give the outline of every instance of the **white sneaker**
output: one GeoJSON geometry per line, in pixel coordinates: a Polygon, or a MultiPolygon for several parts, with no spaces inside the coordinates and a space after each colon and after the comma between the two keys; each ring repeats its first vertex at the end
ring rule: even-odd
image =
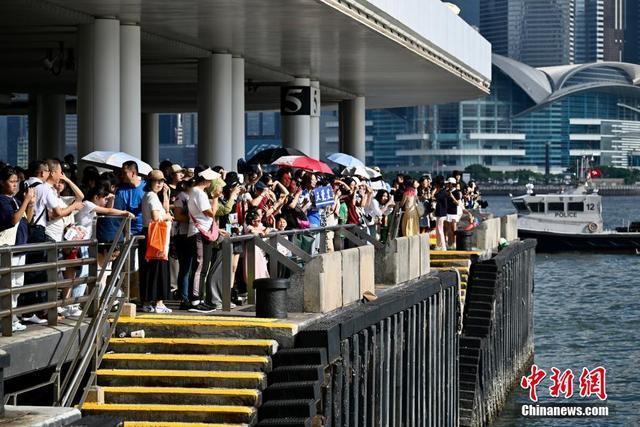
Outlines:
{"type": "Polygon", "coordinates": [[[155,308],[153,306],[149,305],[143,307],[143,312],[149,313],[153,313],[156,312],[155,308]]]}
{"type": "Polygon", "coordinates": [[[81,316],[82,312],[83,311],[76,306],[69,306],[67,310],[67,315],[66,313],[65,317],[77,317],[81,316]]]}
{"type": "Polygon", "coordinates": [[[172,313],[172,310],[169,308],[165,306],[156,306],[155,308],[155,312],[158,313],[163,314],[167,314],[172,313]]]}
{"type": "Polygon", "coordinates": [[[41,319],[36,315],[35,314],[30,317],[23,317],[23,322],[27,322],[35,324],[45,324],[49,322],[45,319],[41,319]]]}
{"type": "Polygon", "coordinates": [[[24,325],[18,321],[12,323],[12,332],[22,331],[27,329],[26,325],[24,325]]]}

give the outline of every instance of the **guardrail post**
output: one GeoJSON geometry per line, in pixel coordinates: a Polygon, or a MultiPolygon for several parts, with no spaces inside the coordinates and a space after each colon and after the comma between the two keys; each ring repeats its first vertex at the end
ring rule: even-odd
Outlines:
{"type": "MultiPolygon", "coordinates": [[[[88,265],[88,278],[93,277],[97,279],[98,271],[97,258],[98,254],[97,245],[99,244],[95,241],[88,246],[88,252],[90,258],[95,258],[96,262],[88,265]]],[[[96,299],[85,308],[90,316],[94,317],[97,312],[98,308],[98,302],[99,298],[96,299]]],[[[94,288],[99,285],[96,281],[88,285],[87,294],[90,295],[94,288]]]]}
{"type": "MultiPolygon", "coordinates": [[[[50,267],[47,270],[47,282],[55,283],[55,287],[47,289],[47,302],[54,302],[58,301],[58,268],[57,268],[58,252],[57,245],[46,250],[47,256],[47,263],[50,263],[50,267]]],[[[56,326],[58,322],[58,317],[57,306],[47,309],[47,318],[49,326],[56,326]]]]}
{"type": "Polygon", "coordinates": [[[233,245],[227,237],[222,242],[221,248],[222,276],[222,305],[223,311],[230,311],[231,295],[231,288],[233,281],[233,245]]]}
{"type": "MultiPolygon", "coordinates": [[[[12,336],[12,324],[13,320],[12,301],[11,288],[12,282],[11,277],[12,275],[10,270],[0,277],[0,290],[9,290],[10,293],[0,298],[0,310],[9,310],[10,315],[2,318],[2,336],[12,336]]],[[[5,252],[0,255],[0,267],[10,269],[12,265],[12,256],[11,252],[5,252]]]]}
{"type": "MultiPolygon", "coordinates": [[[[275,257],[271,257],[273,258],[269,260],[269,273],[271,278],[275,278],[278,277],[278,269],[279,265],[278,261],[275,257]]],[[[277,234],[273,236],[269,237],[269,245],[275,249],[277,252],[278,246],[278,241],[277,234]]]]}
{"type": "Polygon", "coordinates": [[[246,285],[247,289],[248,303],[251,304],[255,304],[255,295],[253,287],[253,283],[255,278],[255,250],[256,252],[255,243],[255,239],[259,237],[255,236],[252,239],[247,241],[246,244],[247,251],[246,256],[246,261],[248,266],[247,271],[246,285]]]}

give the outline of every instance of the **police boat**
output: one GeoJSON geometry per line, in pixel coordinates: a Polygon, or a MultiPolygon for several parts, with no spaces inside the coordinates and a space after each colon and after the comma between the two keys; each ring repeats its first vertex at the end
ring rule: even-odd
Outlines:
{"type": "Polygon", "coordinates": [[[582,185],[570,192],[557,194],[535,194],[531,191],[522,196],[512,197],[512,202],[517,211],[518,236],[522,239],[531,238],[537,239],[537,252],[545,252],[576,251],[595,252],[627,252],[634,253],[640,250],[640,232],[635,229],[626,229],[608,230],[604,229],[602,215],[602,197],[598,194],[596,189],[582,185]]]}

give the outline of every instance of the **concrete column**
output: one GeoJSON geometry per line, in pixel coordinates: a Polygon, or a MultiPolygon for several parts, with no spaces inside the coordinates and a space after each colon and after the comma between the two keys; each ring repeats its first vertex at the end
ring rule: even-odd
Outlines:
{"type": "Polygon", "coordinates": [[[142,113],[141,133],[142,137],[141,150],[141,160],[151,165],[152,167],[157,168],[160,162],[159,159],[159,115],[154,113],[142,113]]]}
{"type": "MultiPolygon", "coordinates": [[[[309,151],[307,155],[313,158],[320,159],[320,114],[321,106],[320,101],[320,97],[318,94],[317,100],[318,104],[317,107],[318,111],[318,115],[310,115],[310,130],[309,147],[309,151]]],[[[319,93],[320,86],[318,81],[311,81],[311,87],[317,89],[319,93]]],[[[312,98],[312,110],[314,101],[312,98]]]]}
{"type": "Polygon", "coordinates": [[[65,154],[65,117],[66,113],[65,94],[41,94],[37,96],[37,159],[55,158],[62,159],[65,154]]]}
{"type": "Polygon", "coordinates": [[[211,166],[220,165],[227,169],[234,167],[232,159],[232,54],[214,54],[209,57],[200,59],[198,65],[198,162],[211,166]]]}
{"type": "Polygon", "coordinates": [[[120,25],[118,20],[112,19],[96,19],[94,23],[93,64],[93,150],[99,150],[120,151],[120,25]]]}
{"type": "Polygon", "coordinates": [[[136,25],[120,25],[120,150],[138,158],[141,156],[141,76],[140,53],[140,27],[136,25]]]}
{"type": "Polygon", "coordinates": [[[232,160],[232,167],[235,168],[238,158],[244,158],[245,154],[245,73],[244,58],[238,57],[232,58],[232,160]]]}
{"type": "Polygon", "coordinates": [[[94,74],[93,70],[94,42],[94,24],[79,25],[77,41],[77,67],[78,71],[77,78],[77,142],[78,160],[93,151],[94,151],[93,130],[94,115],[93,110],[93,88],[94,74]]]}
{"type": "MultiPolygon", "coordinates": [[[[295,148],[308,155],[310,146],[309,144],[310,130],[310,115],[282,115],[282,143],[283,147],[295,148]]],[[[310,86],[310,80],[307,78],[297,78],[288,84],[292,86],[310,86]]]]}
{"type": "Polygon", "coordinates": [[[366,135],[365,120],[365,97],[357,97],[357,98],[343,101],[339,104],[340,112],[340,135],[342,138],[340,142],[341,151],[357,158],[365,163],[365,153],[366,149],[365,140],[366,135]]]}

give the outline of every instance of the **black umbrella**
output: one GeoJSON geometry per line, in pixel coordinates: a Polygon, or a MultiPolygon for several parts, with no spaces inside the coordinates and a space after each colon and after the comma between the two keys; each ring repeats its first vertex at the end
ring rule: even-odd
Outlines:
{"type": "Polygon", "coordinates": [[[255,154],[252,158],[247,161],[247,164],[270,164],[272,163],[281,157],[286,156],[307,156],[299,150],[292,148],[276,147],[278,148],[271,148],[263,150],[255,154]]]}

